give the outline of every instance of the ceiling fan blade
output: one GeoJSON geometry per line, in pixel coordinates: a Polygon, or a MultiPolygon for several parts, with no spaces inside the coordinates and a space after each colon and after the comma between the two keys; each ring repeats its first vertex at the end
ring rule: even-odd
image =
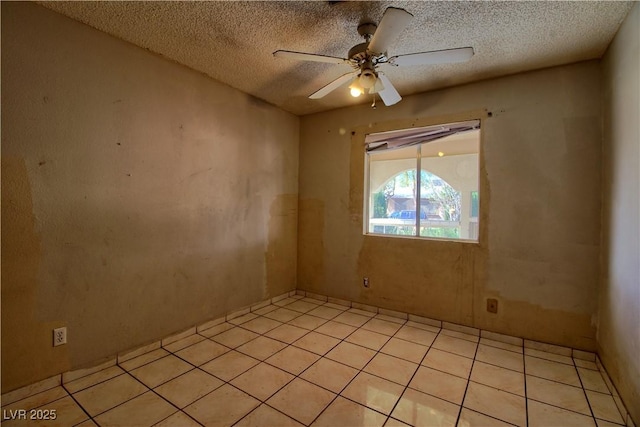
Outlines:
{"type": "Polygon", "coordinates": [[[368,49],[371,53],[378,54],[385,53],[390,45],[408,25],[414,16],[403,9],[389,7],[386,10],[369,44],[368,49]]]}
{"type": "Polygon", "coordinates": [[[299,52],[290,51],[282,50],[278,50],[273,53],[274,57],[283,57],[298,60],[331,63],[338,64],[342,63],[346,61],[346,59],[331,56],[321,55],[299,52]]]}
{"type": "Polygon", "coordinates": [[[460,48],[426,52],[402,55],[391,57],[388,62],[393,65],[404,66],[419,65],[438,64],[464,62],[470,59],[474,55],[474,51],[472,47],[466,47],[464,48],[460,48]]]}
{"type": "Polygon", "coordinates": [[[352,80],[356,77],[355,73],[351,72],[343,75],[339,77],[320,89],[309,96],[310,99],[318,99],[323,97],[339,87],[352,80]]]}
{"type": "Polygon", "coordinates": [[[402,98],[397,91],[390,81],[387,76],[379,72],[378,77],[381,81],[384,88],[381,91],[377,92],[380,97],[386,106],[394,105],[399,102],[402,98]]]}

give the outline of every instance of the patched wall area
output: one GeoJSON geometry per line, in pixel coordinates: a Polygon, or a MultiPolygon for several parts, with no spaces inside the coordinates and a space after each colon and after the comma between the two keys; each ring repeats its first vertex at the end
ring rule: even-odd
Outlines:
{"type": "Polygon", "coordinates": [[[2,388],[3,392],[100,359],[295,288],[296,275],[298,158],[299,118],[172,62],[30,3],[2,3],[2,388]],[[68,326],[68,345],[52,348],[52,327],[68,326]]]}
{"type": "Polygon", "coordinates": [[[532,339],[590,350],[595,350],[595,316],[600,250],[601,164],[601,107],[599,62],[593,61],[517,75],[409,97],[397,105],[373,109],[362,106],[305,116],[301,120],[299,256],[298,287],[309,291],[532,339]],[[370,132],[475,119],[482,119],[480,178],[480,242],[470,243],[372,236],[363,236],[364,135],[370,132]],[[486,299],[496,298],[500,305],[497,315],[486,311],[486,299]],[[370,289],[363,288],[364,276],[369,277],[370,289]]]}

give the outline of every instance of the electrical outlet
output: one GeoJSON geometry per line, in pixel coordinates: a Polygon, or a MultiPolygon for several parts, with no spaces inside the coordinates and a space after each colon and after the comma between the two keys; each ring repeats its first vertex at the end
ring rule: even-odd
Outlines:
{"type": "Polygon", "coordinates": [[[53,330],[53,347],[57,346],[62,345],[67,343],[67,328],[65,327],[60,327],[62,328],[57,328],[53,330]]]}
{"type": "Polygon", "coordinates": [[[368,277],[364,277],[363,280],[363,285],[365,288],[369,288],[370,286],[369,282],[369,278],[368,277]]]}
{"type": "Polygon", "coordinates": [[[497,313],[498,309],[498,303],[497,299],[487,299],[487,311],[491,313],[497,313]]]}

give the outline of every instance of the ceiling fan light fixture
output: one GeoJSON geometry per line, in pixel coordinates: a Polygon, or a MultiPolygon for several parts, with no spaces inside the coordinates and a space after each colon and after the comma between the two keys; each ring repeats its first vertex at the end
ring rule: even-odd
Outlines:
{"type": "Polygon", "coordinates": [[[376,74],[371,70],[367,69],[365,69],[360,75],[359,79],[359,83],[361,87],[365,89],[369,89],[373,88],[376,82],[377,78],[376,74]]]}
{"type": "Polygon", "coordinates": [[[363,88],[360,84],[358,79],[355,79],[351,85],[349,87],[351,96],[356,97],[358,97],[364,93],[364,89],[363,88]]]}

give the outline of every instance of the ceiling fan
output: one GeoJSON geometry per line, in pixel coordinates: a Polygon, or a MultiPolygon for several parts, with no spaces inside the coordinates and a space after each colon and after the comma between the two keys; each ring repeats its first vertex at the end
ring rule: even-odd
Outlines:
{"type": "Polygon", "coordinates": [[[398,103],[402,98],[381,69],[391,66],[406,66],[463,62],[469,60],[474,54],[473,47],[467,47],[399,55],[389,57],[387,53],[388,47],[408,25],[414,16],[403,9],[389,7],[385,11],[379,25],[371,23],[365,23],[358,26],[358,33],[365,38],[365,42],[358,44],[350,49],[346,58],[283,50],[277,50],[272,54],[276,57],[282,57],[300,60],[350,65],[355,70],[339,77],[309,96],[312,100],[321,98],[350,81],[351,96],[357,97],[366,92],[374,95],[374,107],[375,105],[375,94],[379,95],[385,105],[389,106],[398,103]]]}

